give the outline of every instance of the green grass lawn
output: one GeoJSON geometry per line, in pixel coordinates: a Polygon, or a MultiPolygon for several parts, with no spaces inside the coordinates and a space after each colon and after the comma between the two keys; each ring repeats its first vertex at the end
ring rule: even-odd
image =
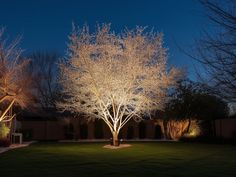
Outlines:
{"type": "Polygon", "coordinates": [[[147,177],[151,176],[166,177],[227,177],[236,177],[236,146],[226,145],[221,145],[178,143],[154,142],[156,143],[132,143],[132,147],[121,149],[112,150],[103,148],[104,143],[40,143],[34,144],[28,147],[9,151],[0,155],[0,176],[3,177],[92,177],[96,176],[113,177],[147,177]]]}

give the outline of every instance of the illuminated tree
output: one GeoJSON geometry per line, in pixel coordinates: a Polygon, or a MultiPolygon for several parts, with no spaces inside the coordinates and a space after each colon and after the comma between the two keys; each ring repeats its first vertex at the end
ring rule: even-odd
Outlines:
{"type": "Polygon", "coordinates": [[[22,50],[17,47],[19,40],[16,40],[9,45],[6,44],[6,40],[2,40],[3,33],[2,29],[0,32],[0,123],[4,123],[9,122],[15,117],[15,114],[9,114],[13,106],[14,105],[18,105],[22,107],[26,107],[31,101],[32,95],[29,89],[29,87],[31,80],[30,76],[27,73],[27,60],[21,60],[20,57],[22,50]]]}
{"type": "Polygon", "coordinates": [[[110,25],[97,26],[96,32],[91,34],[87,26],[80,29],[74,28],[70,40],[68,58],[61,65],[61,82],[63,89],[64,100],[58,104],[61,109],[76,112],[82,112],[88,115],[89,119],[94,118],[102,119],[110,129],[113,136],[113,145],[117,145],[118,134],[122,128],[130,119],[141,120],[143,115],[148,115],[153,109],[161,109],[166,97],[166,91],[174,82],[179,72],[175,69],[172,69],[168,72],[166,67],[167,57],[166,49],[163,47],[162,34],[157,34],[153,32],[145,32],[144,28],[137,27],[135,30],[127,30],[121,34],[116,34],[110,31],[110,25]]]}

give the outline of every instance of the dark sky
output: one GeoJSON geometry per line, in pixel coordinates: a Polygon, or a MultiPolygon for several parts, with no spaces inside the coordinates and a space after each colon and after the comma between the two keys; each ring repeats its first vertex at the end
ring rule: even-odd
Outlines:
{"type": "Polygon", "coordinates": [[[176,65],[182,67],[188,68],[190,78],[194,79],[194,68],[195,62],[183,54],[177,47],[176,43],[185,50],[189,48],[193,43],[194,39],[198,38],[202,30],[207,24],[207,20],[204,16],[203,9],[197,0],[96,0],[87,0],[83,1],[77,0],[4,0],[0,0],[0,27],[6,27],[7,36],[14,37],[18,35],[23,35],[20,46],[25,50],[25,54],[39,50],[56,51],[64,55],[66,48],[67,38],[71,30],[72,20],[79,25],[86,23],[93,28],[98,23],[111,23],[113,28],[116,32],[120,32],[124,27],[133,28],[137,25],[142,26],[154,27],[155,30],[164,33],[165,46],[169,49],[169,61],[170,65],[176,65]]]}

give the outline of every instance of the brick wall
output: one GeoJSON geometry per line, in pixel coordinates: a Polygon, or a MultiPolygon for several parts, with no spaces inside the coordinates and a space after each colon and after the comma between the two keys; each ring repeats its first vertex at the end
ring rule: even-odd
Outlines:
{"type": "Polygon", "coordinates": [[[217,137],[228,138],[226,139],[231,138],[236,138],[236,118],[230,118],[226,119],[221,119],[215,120],[216,135],[217,137]]]}
{"type": "MultiPolygon", "coordinates": [[[[62,140],[68,138],[65,133],[71,133],[71,139],[81,139],[82,137],[82,133],[81,126],[82,124],[84,129],[83,132],[87,130],[86,139],[95,139],[95,127],[96,121],[87,123],[88,122],[77,120],[79,119],[59,119],[55,121],[21,121],[21,129],[24,130],[30,130],[32,133],[32,139],[35,140],[62,140]],[[71,125],[69,124],[73,125],[73,132],[68,132],[68,128],[66,131],[65,127],[71,125]]],[[[128,139],[127,138],[128,127],[133,127],[132,139],[137,139],[140,137],[139,133],[139,123],[138,123],[134,121],[130,121],[123,127],[120,133],[120,137],[124,139],[128,139]]],[[[147,121],[143,121],[143,123],[145,127],[145,139],[154,139],[156,134],[155,123],[151,120],[145,120],[147,121]]],[[[109,129],[106,124],[102,121],[102,125],[103,137],[102,139],[107,139],[111,138],[111,133],[109,129]]]]}

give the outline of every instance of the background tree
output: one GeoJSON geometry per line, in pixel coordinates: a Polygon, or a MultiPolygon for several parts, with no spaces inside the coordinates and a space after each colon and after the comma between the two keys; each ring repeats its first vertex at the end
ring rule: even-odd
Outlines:
{"type": "Polygon", "coordinates": [[[163,46],[162,38],[162,34],[157,34],[153,32],[144,32],[144,28],[137,28],[134,30],[127,30],[121,34],[116,34],[110,31],[110,25],[97,26],[97,31],[94,33],[90,33],[88,27],[85,26],[81,29],[74,29],[70,38],[69,51],[67,60],[61,64],[61,83],[63,87],[64,101],[58,104],[61,109],[86,113],[89,117],[101,119],[105,122],[110,129],[113,136],[113,144],[118,146],[118,135],[122,127],[131,119],[140,120],[143,115],[147,114],[152,110],[157,108],[161,109],[165,101],[166,91],[175,82],[175,78],[178,74],[177,70],[173,69],[167,72],[166,62],[167,58],[166,50],[163,46]]]}
{"type": "Polygon", "coordinates": [[[223,101],[220,97],[216,97],[215,95],[211,95],[208,88],[200,83],[193,82],[189,80],[180,80],[175,90],[171,94],[171,98],[167,104],[165,109],[166,115],[168,119],[188,120],[188,126],[186,130],[189,131],[191,124],[191,120],[198,120],[211,121],[220,118],[224,118],[228,117],[228,108],[227,103],[223,101]]]}
{"type": "Polygon", "coordinates": [[[9,122],[15,117],[15,114],[10,114],[11,108],[12,110],[13,105],[18,105],[21,107],[27,107],[32,100],[32,93],[30,87],[31,82],[31,78],[29,75],[27,68],[28,61],[21,58],[21,54],[22,50],[17,47],[18,41],[20,40],[16,40],[9,45],[7,45],[7,41],[2,39],[3,31],[2,29],[0,32],[0,123],[4,123],[9,122]]]}
{"type": "Polygon", "coordinates": [[[236,36],[236,1],[232,0],[223,1],[213,0],[200,0],[201,4],[203,5],[206,10],[207,17],[209,18],[212,23],[210,30],[206,31],[201,39],[197,41],[196,45],[197,47],[197,54],[194,58],[201,62],[206,70],[207,82],[211,87],[214,92],[219,95],[231,102],[236,102],[236,42],[235,44],[236,36]]]}
{"type": "Polygon", "coordinates": [[[37,101],[39,104],[42,109],[47,110],[50,108],[54,108],[55,110],[56,104],[56,100],[58,96],[59,92],[58,76],[59,72],[58,67],[59,58],[59,54],[55,52],[38,51],[29,55],[30,61],[29,67],[30,69],[31,74],[34,79],[32,83],[32,87],[33,85],[35,92],[36,90],[37,101]]]}

